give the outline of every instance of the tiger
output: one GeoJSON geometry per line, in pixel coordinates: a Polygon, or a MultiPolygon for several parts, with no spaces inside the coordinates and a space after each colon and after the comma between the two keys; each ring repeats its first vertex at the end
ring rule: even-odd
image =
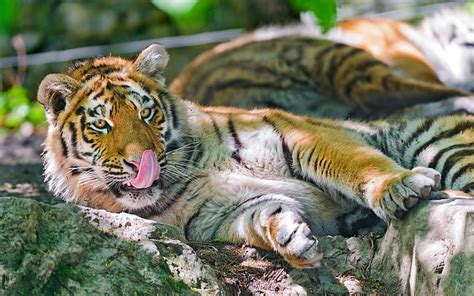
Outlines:
{"type": "Polygon", "coordinates": [[[237,39],[221,44],[200,55],[171,82],[170,89],[175,93],[202,104],[227,105],[246,108],[259,107],[276,107],[297,114],[338,119],[360,119],[365,120],[403,117],[408,113],[412,117],[429,116],[456,113],[474,114],[474,96],[468,91],[444,85],[438,77],[431,62],[405,34],[417,34],[416,29],[402,22],[387,20],[354,19],[343,22],[323,37],[317,29],[307,25],[266,28],[255,31],[237,39]],[[439,101],[443,101],[441,109],[439,101]],[[424,113],[418,115],[420,109],[424,113]]]}
{"type": "Polygon", "coordinates": [[[351,235],[378,228],[393,219],[400,219],[422,199],[447,196],[446,189],[473,194],[474,116],[454,115],[436,118],[401,121],[394,123],[383,121],[367,122],[321,119],[296,115],[277,109],[243,109],[232,107],[199,105],[173,94],[165,84],[164,73],[169,57],[163,45],[153,44],[146,48],[132,61],[116,57],[103,57],[78,63],[63,74],[49,74],[40,82],[37,97],[47,113],[48,130],[44,145],[45,181],[52,192],[66,201],[114,212],[126,212],[180,228],[188,240],[209,241],[217,240],[248,245],[275,251],[296,268],[310,268],[319,266],[321,259],[317,237],[336,234],[351,235]]]}
{"type": "Polygon", "coordinates": [[[427,17],[417,27],[402,21],[388,19],[356,18],[343,21],[330,31],[325,37],[331,40],[358,47],[365,50],[394,69],[402,76],[434,83],[440,83],[472,92],[474,88],[474,34],[474,14],[460,8],[444,8],[427,17]]]}
{"type": "Polygon", "coordinates": [[[442,84],[441,80],[435,71],[434,66],[419,47],[407,36],[415,36],[419,35],[418,29],[405,22],[389,19],[355,18],[340,22],[335,28],[331,29],[325,37],[333,41],[342,43],[360,48],[369,53],[392,68],[397,74],[405,78],[409,78],[437,84],[442,84]]]}
{"type": "Polygon", "coordinates": [[[424,19],[417,29],[417,32],[407,31],[405,35],[423,54],[429,61],[440,80],[447,85],[473,92],[474,92],[474,13],[458,8],[443,9],[424,19]]]}

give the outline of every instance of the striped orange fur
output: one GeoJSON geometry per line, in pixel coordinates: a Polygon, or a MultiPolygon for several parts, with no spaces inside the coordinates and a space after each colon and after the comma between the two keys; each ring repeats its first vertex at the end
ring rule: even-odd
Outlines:
{"type": "Polygon", "coordinates": [[[388,65],[402,77],[415,79],[436,84],[442,84],[436,73],[433,69],[431,62],[426,58],[422,52],[406,35],[411,33],[412,35],[417,34],[414,27],[406,23],[394,20],[384,19],[369,19],[358,18],[340,22],[330,33],[329,37],[334,40],[360,48],[368,52],[378,59],[388,65]]]}
{"type": "MultiPolygon", "coordinates": [[[[170,88],[173,92],[199,103],[215,105],[224,105],[248,108],[259,107],[274,107],[298,114],[333,118],[374,119],[392,117],[402,117],[409,111],[404,108],[445,100],[450,98],[471,96],[470,101],[472,106],[472,95],[467,92],[446,86],[440,82],[430,63],[404,33],[416,30],[403,22],[387,20],[354,19],[342,23],[325,36],[332,40],[325,39],[317,32],[312,32],[310,27],[290,27],[262,29],[231,41],[221,44],[197,57],[186,69],[171,82],[170,88]]],[[[437,114],[450,114],[459,109],[466,109],[457,104],[448,102],[440,108],[437,104],[423,108],[437,114]]]]}
{"type": "Polygon", "coordinates": [[[450,189],[473,193],[473,116],[454,116],[396,122],[374,122],[368,123],[319,119],[295,115],[274,109],[243,110],[238,108],[202,106],[175,96],[164,84],[163,72],[169,57],[162,46],[153,45],[146,49],[133,61],[110,57],[96,59],[78,64],[65,74],[52,74],[45,77],[39,86],[38,99],[46,108],[49,126],[44,155],[46,180],[52,192],[68,201],[116,212],[124,211],[180,227],[190,240],[221,240],[238,243],[246,242],[259,247],[277,251],[292,265],[302,268],[318,266],[320,259],[317,236],[335,234],[352,235],[369,231],[383,231],[385,220],[401,218],[420,198],[427,198],[434,189],[450,189]],[[159,177],[150,187],[132,188],[129,183],[139,173],[129,164],[140,162],[144,151],[153,151],[161,170],[159,177]]]}

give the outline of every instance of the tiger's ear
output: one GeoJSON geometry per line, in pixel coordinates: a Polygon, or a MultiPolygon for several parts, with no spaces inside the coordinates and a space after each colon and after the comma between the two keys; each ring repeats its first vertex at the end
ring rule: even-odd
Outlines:
{"type": "Polygon", "coordinates": [[[69,104],[69,100],[74,93],[80,88],[80,83],[69,76],[62,74],[48,74],[41,82],[38,89],[37,99],[43,106],[48,116],[48,120],[54,121],[60,113],[66,109],[69,104]]]}
{"type": "Polygon", "coordinates": [[[163,75],[164,70],[167,65],[169,60],[169,56],[165,49],[162,45],[156,44],[152,44],[145,49],[140,53],[136,59],[133,64],[136,70],[164,84],[165,79],[163,75]]]}

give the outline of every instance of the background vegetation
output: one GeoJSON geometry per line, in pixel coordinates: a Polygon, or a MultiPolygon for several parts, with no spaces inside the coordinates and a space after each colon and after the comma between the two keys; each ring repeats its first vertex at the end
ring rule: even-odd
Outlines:
{"type": "MultiPolygon", "coordinates": [[[[34,100],[37,85],[45,74],[64,71],[72,61],[61,61],[38,65],[30,65],[25,57],[26,53],[30,54],[88,46],[117,44],[123,42],[143,40],[162,37],[193,34],[203,32],[237,28],[250,30],[263,25],[286,23],[299,20],[300,11],[312,11],[325,31],[335,24],[337,19],[363,14],[409,7],[414,10],[418,6],[443,1],[429,0],[403,1],[388,0],[225,0],[146,0],[124,1],[105,0],[100,1],[44,0],[0,0],[0,133],[9,130],[15,130],[24,123],[36,125],[44,123],[44,116],[40,106],[34,100]],[[10,66],[2,62],[2,57],[17,57],[16,66],[10,66]]],[[[210,44],[191,48],[176,49],[171,54],[173,58],[168,73],[170,78],[175,74],[197,54],[213,45],[210,44]]],[[[474,10],[474,0],[470,0],[468,4],[474,10]]],[[[124,54],[114,51],[112,46],[112,54],[124,54]]]]}

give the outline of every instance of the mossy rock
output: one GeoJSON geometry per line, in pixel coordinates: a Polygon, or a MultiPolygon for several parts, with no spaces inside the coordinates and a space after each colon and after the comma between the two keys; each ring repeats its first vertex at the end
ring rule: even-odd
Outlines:
{"type": "Polygon", "coordinates": [[[83,295],[87,294],[116,295],[144,295],[173,294],[186,295],[197,294],[183,283],[174,279],[166,263],[159,257],[149,255],[133,242],[121,240],[99,231],[85,220],[75,206],[66,204],[49,205],[30,199],[7,197],[0,197],[0,295],[59,295],[66,294],[83,295]]]}

